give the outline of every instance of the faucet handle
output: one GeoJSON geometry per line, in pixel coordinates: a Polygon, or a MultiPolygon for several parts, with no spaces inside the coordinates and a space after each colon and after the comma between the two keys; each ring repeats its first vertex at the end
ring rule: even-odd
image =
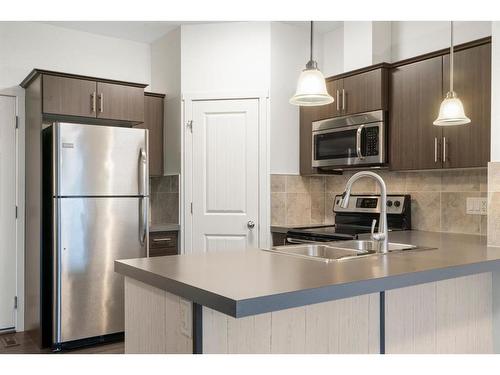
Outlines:
{"type": "Polygon", "coordinates": [[[375,230],[375,228],[377,221],[376,219],[373,219],[371,227],[371,232],[372,238],[373,238],[375,230]]]}

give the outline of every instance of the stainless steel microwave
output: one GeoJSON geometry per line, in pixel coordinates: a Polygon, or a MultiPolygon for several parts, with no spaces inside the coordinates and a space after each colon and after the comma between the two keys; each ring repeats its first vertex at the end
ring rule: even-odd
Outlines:
{"type": "Polygon", "coordinates": [[[327,169],[336,169],[346,167],[377,166],[386,163],[386,132],[384,114],[384,110],[376,111],[347,116],[339,117],[317,121],[312,123],[312,167],[327,169]]]}

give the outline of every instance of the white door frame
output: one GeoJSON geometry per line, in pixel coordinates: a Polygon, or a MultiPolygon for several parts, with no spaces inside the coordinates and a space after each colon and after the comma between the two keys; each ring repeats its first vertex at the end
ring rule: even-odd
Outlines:
{"type": "Polygon", "coordinates": [[[25,98],[24,91],[20,86],[0,90],[0,95],[14,97],[16,100],[16,115],[18,119],[18,127],[16,130],[16,191],[16,204],[18,208],[18,216],[16,222],[16,286],[17,306],[15,324],[15,331],[24,331],[24,278],[25,256],[24,248],[25,242],[25,147],[25,98]]]}
{"type": "Polygon", "coordinates": [[[259,233],[258,248],[268,248],[270,244],[270,146],[270,128],[269,124],[270,118],[269,92],[224,92],[202,93],[186,93],[182,95],[183,108],[181,122],[182,129],[181,134],[182,154],[180,188],[180,220],[182,229],[180,249],[182,253],[192,253],[192,217],[191,213],[192,191],[193,152],[191,131],[187,125],[192,119],[192,107],[194,101],[249,99],[257,99],[259,103],[259,233]]]}

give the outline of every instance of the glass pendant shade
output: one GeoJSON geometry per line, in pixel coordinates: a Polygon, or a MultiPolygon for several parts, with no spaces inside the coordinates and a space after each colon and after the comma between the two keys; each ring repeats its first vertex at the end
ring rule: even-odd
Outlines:
{"type": "Polygon", "coordinates": [[[439,112],[437,119],[432,124],[439,126],[443,126],[462,125],[470,123],[471,121],[465,114],[462,102],[461,101],[454,92],[448,92],[446,97],[441,104],[439,112]]]}
{"type": "Polygon", "coordinates": [[[304,70],[300,74],[297,84],[296,93],[289,101],[291,104],[301,106],[319,106],[329,104],[334,101],[333,97],[329,94],[326,87],[325,78],[317,66],[317,62],[313,60],[313,23],[311,20],[310,25],[310,58],[304,70]]]}
{"type": "Polygon", "coordinates": [[[332,96],[328,94],[324,77],[322,73],[316,68],[306,68],[301,72],[297,84],[296,94],[289,100],[291,104],[302,106],[316,106],[329,104],[333,102],[334,100],[332,96]]]}

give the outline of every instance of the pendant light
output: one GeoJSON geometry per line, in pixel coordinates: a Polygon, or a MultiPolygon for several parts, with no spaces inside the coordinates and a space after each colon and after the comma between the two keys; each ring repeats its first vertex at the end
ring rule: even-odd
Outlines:
{"type": "Polygon", "coordinates": [[[450,90],[447,94],[445,99],[442,101],[437,119],[433,123],[434,125],[441,126],[463,125],[471,122],[471,120],[465,115],[463,105],[457,95],[453,90],[454,59],[453,29],[453,20],[450,24],[451,32],[450,63],[450,90]]]}
{"type": "Polygon", "coordinates": [[[334,101],[333,97],[327,93],[325,80],[323,75],[317,66],[317,62],[313,60],[313,20],[310,23],[310,59],[305,68],[301,73],[298,80],[296,92],[294,96],[289,101],[292,105],[307,106],[317,106],[329,104],[334,101]]]}

